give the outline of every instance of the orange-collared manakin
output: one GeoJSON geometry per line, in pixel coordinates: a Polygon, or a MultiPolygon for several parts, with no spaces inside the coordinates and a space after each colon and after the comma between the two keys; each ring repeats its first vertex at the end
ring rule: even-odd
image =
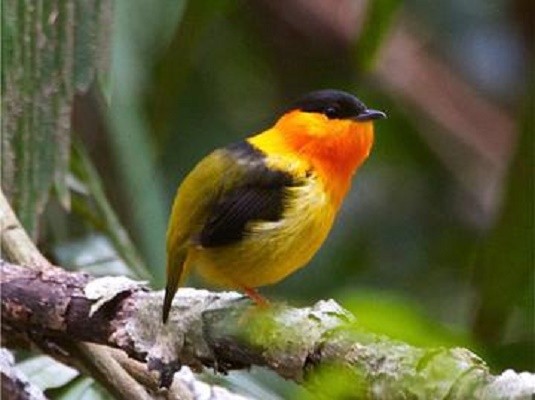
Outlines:
{"type": "Polygon", "coordinates": [[[271,128],[242,141],[214,151],[198,163],[181,184],[175,197],[167,233],[167,282],[163,311],[163,322],[167,321],[172,300],[178,287],[193,267],[207,280],[220,286],[240,289],[260,303],[263,299],[253,288],[276,283],[303,266],[312,258],[327,237],[340,206],[350,186],[352,176],[369,154],[373,143],[373,120],[386,117],[383,112],[369,109],[353,95],[338,90],[322,90],[308,94],[288,108],[271,128]]]}

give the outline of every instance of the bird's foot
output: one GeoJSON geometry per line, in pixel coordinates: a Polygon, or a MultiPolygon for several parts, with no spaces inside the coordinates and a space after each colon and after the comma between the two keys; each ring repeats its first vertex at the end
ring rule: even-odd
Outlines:
{"type": "Polygon", "coordinates": [[[263,308],[267,308],[271,305],[270,304],[269,300],[256,291],[254,288],[245,287],[241,287],[244,292],[258,307],[263,308]]]}

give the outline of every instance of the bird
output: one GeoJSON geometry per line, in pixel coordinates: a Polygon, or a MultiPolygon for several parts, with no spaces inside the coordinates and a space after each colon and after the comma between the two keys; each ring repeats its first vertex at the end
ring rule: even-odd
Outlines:
{"type": "Polygon", "coordinates": [[[178,288],[193,269],[208,282],[220,287],[241,290],[259,305],[265,305],[268,301],[257,292],[257,288],[278,282],[305,265],[310,261],[326,239],[349,188],[354,174],[370,154],[374,139],[373,121],[387,117],[384,112],[369,108],[355,96],[341,90],[325,89],[308,93],[284,109],[272,127],[244,139],[215,150],[199,162],[178,187],[170,215],[167,233],[167,280],[162,315],[163,323],[167,322],[172,301],[178,288]]]}

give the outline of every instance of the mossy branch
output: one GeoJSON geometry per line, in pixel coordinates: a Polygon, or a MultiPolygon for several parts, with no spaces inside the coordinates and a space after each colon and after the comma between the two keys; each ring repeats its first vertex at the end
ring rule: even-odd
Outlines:
{"type": "Polygon", "coordinates": [[[150,291],[141,283],[118,277],[92,279],[87,275],[67,272],[57,267],[44,273],[2,261],[1,265],[2,318],[5,328],[20,335],[36,331],[58,340],[67,339],[91,342],[121,349],[133,358],[160,372],[164,383],[171,384],[173,373],[185,364],[198,371],[207,366],[221,372],[258,365],[270,368],[281,376],[302,383],[317,383],[317,373],[327,368],[335,368],[349,377],[348,390],[368,398],[396,398],[400,397],[466,399],[528,398],[535,393],[535,378],[533,374],[507,371],[498,376],[492,375],[484,362],[468,350],[460,348],[422,349],[359,330],[355,318],[333,301],[321,301],[312,307],[296,308],[278,304],[267,310],[259,310],[235,292],[218,293],[187,288],[179,290],[174,301],[170,321],[166,326],[161,323],[162,292],[150,291]]]}
{"type": "MultiPolygon", "coordinates": [[[[2,343],[13,346],[32,344],[63,362],[73,365],[93,377],[107,389],[115,398],[142,399],[160,398],[175,399],[190,399],[203,398],[207,391],[213,394],[211,399],[242,399],[221,388],[207,385],[195,379],[193,375],[182,372],[168,390],[163,392],[159,388],[158,381],[145,366],[141,366],[113,349],[95,344],[82,341],[76,336],[66,335],[59,337],[46,330],[46,323],[37,309],[26,309],[27,314],[18,316],[30,319],[37,330],[27,329],[22,326],[10,325],[5,321],[1,324],[2,332],[2,343]]],[[[50,264],[34,245],[12,210],[2,191],[0,191],[0,234],[1,256],[19,264],[15,269],[23,276],[36,276],[51,285],[58,274],[66,278],[69,274],[50,264]]],[[[0,272],[0,280],[9,279],[14,271],[3,267],[0,272]]],[[[79,279],[89,279],[85,274],[70,274],[71,276],[65,284],[69,284],[79,279]]],[[[12,288],[5,287],[7,293],[2,293],[2,314],[10,308],[9,302],[4,303],[4,297],[12,288]]],[[[58,308],[59,315],[68,311],[70,303],[58,304],[53,302],[58,308]]],[[[58,299],[53,291],[48,294],[49,287],[42,294],[48,299],[58,299]]],[[[30,291],[24,301],[32,301],[31,296],[38,294],[30,291]]],[[[2,266],[11,265],[5,263],[0,259],[2,266]]],[[[54,326],[54,320],[46,322],[54,326]]],[[[33,297],[38,302],[44,300],[33,297]]],[[[10,309],[16,313],[21,310],[10,309]]],[[[81,329],[88,324],[81,324],[81,329]]]]}

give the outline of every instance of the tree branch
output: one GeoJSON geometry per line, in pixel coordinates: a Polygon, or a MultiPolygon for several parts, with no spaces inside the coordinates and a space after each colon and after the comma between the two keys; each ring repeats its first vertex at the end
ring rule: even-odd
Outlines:
{"type": "Polygon", "coordinates": [[[1,399],[8,399],[31,400],[45,400],[46,398],[40,389],[34,385],[19,371],[15,367],[15,363],[13,355],[7,350],[2,348],[0,353],[1,399]]]}
{"type": "MultiPolygon", "coordinates": [[[[94,377],[110,391],[115,397],[126,398],[134,400],[144,400],[150,397],[143,387],[139,384],[123,370],[108,353],[106,349],[101,349],[86,343],[73,343],[70,338],[66,338],[62,345],[69,346],[77,361],[85,371],[94,377]]],[[[0,191],[0,248],[10,260],[24,265],[29,269],[43,274],[52,273],[56,270],[37,249],[27,234],[11,208],[1,189],[0,191]]],[[[61,346],[53,346],[58,349],[61,346]]]]}
{"type": "MultiPolygon", "coordinates": [[[[148,388],[153,394],[170,399],[186,399],[209,398],[213,400],[223,399],[230,400],[242,400],[243,398],[215,385],[211,386],[197,380],[188,368],[183,368],[167,391],[163,393],[160,387],[160,379],[152,375],[145,364],[136,363],[118,351],[89,343],[76,342],[69,336],[62,338],[61,345],[47,339],[46,334],[39,327],[34,331],[20,331],[14,330],[6,324],[2,324],[2,341],[16,346],[34,344],[61,361],[74,366],[92,376],[109,390],[116,398],[141,399],[151,398],[144,388],[148,388]]],[[[24,266],[22,270],[36,274],[45,279],[52,278],[63,270],[53,266],[46,260],[35,246],[16,217],[4,196],[0,190],[0,247],[7,258],[24,266]]],[[[86,282],[89,276],[82,274],[73,274],[72,279],[86,282]]],[[[3,269],[1,278],[5,278],[3,269]]]]}
{"type": "Polygon", "coordinates": [[[283,377],[302,383],[324,366],[335,366],[351,373],[354,393],[361,391],[364,382],[366,394],[372,398],[390,398],[394,395],[415,395],[425,398],[506,398],[521,398],[535,393],[535,376],[527,373],[518,374],[510,370],[499,376],[493,376],[483,361],[467,349],[420,349],[359,330],[353,316],[332,301],[321,301],[312,307],[302,309],[276,305],[269,310],[258,310],[235,292],[216,293],[188,288],[179,289],[174,302],[169,324],[161,325],[162,292],[149,292],[141,283],[121,277],[90,278],[83,274],[66,272],[58,268],[43,273],[5,262],[0,262],[3,326],[20,334],[39,331],[47,336],[59,339],[70,338],[77,341],[88,341],[121,349],[132,357],[159,371],[168,380],[181,365],[187,365],[198,371],[207,366],[221,372],[255,365],[268,367],[283,377]]]}
{"type": "Polygon", "coordinates": [[[16,217],[2,191],[0,191],[0,254],[6,258],[24,265],[28,265],[30,268],[41,269],[46,268],[50,265],[35,246],[16,217]]]}

